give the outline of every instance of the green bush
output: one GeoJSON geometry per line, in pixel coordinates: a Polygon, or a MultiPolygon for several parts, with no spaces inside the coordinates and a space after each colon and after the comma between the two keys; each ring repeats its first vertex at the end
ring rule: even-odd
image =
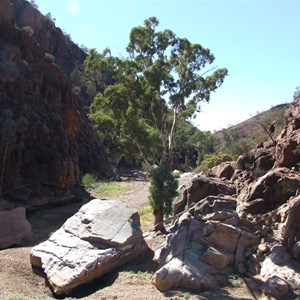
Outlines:
{"type": "Polygon", "coordinates": [[[81,180],[83,185],[87,187],[91,186],[97,182],[97,180],[96,176],[90,173],[86,173],[82,178],[82,180],[81,180]]]}
{"type": "MultiPolygon", "coordinates": [[[[169,216],[172,210],[172,203],[174,198],[178,195],[177,191],[178,185],[177,181],[172,174],[169,165],[164,163],[158,167],[153,173],[151,180],[151,184],[149,188],[150,195],[149,198],[149,205],[153,208],[154,214],[160,214],[160,218],[164,216],[167,217],[169,216]]],[[[158,220],[156,218],[155,222],[158,220]]]]}
{"type": "Polygon", "coordinates": [[[232,157],[228,154],[220,153],[216,154],[208,154],[204,156],[204,160],[201,163],[194,171],[197,173],[213,167],[218,165],[226,161],[232,161],[232,157]]]}

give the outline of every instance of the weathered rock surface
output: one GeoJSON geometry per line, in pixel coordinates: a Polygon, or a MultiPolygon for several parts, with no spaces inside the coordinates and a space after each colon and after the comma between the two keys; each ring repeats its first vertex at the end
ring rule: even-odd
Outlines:
{"type": "Polygon", "coordinates": [[[193,177],[190,183],[183,187],[181,192],[179,192],[179,196],[175,199],[173,211],[173,214],[176,215],[192,205],[192,204],[197,202],[211,195],[213,196],[222,194],[225,195],[231,195],[235,194],[236,190],[235,186],[229,182],[225,182],[221,180],[215,179],[201,175],[193,177]]]}
{"type": "Polygon", "coordinates": [[[296,167],[300,160],[300,105],[300,101],[297,102],[290,106],[285,115],[286,119],[286,124],[285,128],[278,138],[278,142],[276,148],[276,165],[283,167],[290,167],[288,168],[296,167]]]}
{"type": "Polygon", "coordinates": [[[76,287],[99,277],[104,274],[109,272],[145,251],[145,245],[140,227],[139,214],[122,202],[111,200],[103,200],[95,199],[85,205],[45,242],[34,247],[31,252],[31,262],[34,267],[42,268],[45,273],[54,293],[58,295],[67,294],[76,287]]]}
{"type": "Polygon", "coordinates": [[[87,119],[81,100],[72,90],[72,86],[67,76],[77,60],[82,62],[86,55],[72,41],[67,41],[61,30],[56,27],[44,16],[36,10],[26,0],[2,0],[0,4],[0,151],[1,163],[4,167],[2,191],[9,191],[21,186],[21,190],[6,193],[4,197],[9,197],[19,206],[28,204],[29,199],[53,198],[60,197],[68,192],[69,188],[77,182],[80,173],[95,171],[102,178],[113,176],[113,171],[108,161],[103,147],[95,130],[87,119]]]}
{"type": "MultiPolygon", "coordinates": [[[[293,288],[299,288],[300,284],[300,266],[296,263],[292,264],[292,258],[288,252],[286,251],[286,247],[281,245],[275,245],[271,249],[266,258],[262,263],[261,267],[261,271],[260,273],[266,281],[273,277],[275,274],[277,279],[278,278],[285,282],[293,288]]],[[[286,289],[286,285],[283,284],[283,287],[284,292],[286,289]]],[[[278,288],[279,288],[282,284],[278,284],[278,288]]],[[[282,292],[283,296],[286,293],[282,292]]]]}
{"type": "Polygon", "coordinates": [[[276,168],[266,173],[266,174],[247,186],[240,192],[238,197],[239,201],[248,203],[245,206],[247,212],[254,213],[264,213],[275,209],[281,205],[287,202],[290,197],[295,195],[300,186],[300,176],[299,172],[293,172],[287,168],[276,168]],[[254,201],[253,205],[250,204],[254,201]],[[256,208],[258,204],[259,208],[256,208]]]}
{"type": "Polygon", "coordinates": [[[20,245],[24,239],[30,237],[32,233],[30,224],[27,220],[25,214],[25,210],[22,206],[14,209],[6,211],[0,211],[0,249],[8,248],[14,245],[20,245]]]}
{"type": "Polygon", "coordinates": [[[245,253],[251,251],[253,246],[257,243],[257,237],[252,233],[244,230],[239,224],[240,219],[235,211],[236,201],[232,198],[228,196],[210,196],[193,205],[189,210],[182,215],[170,230],[170,233],[167,235],[165,244],[156,252],[155,256],[159,264],[159,268],[152,278],[152,282],[160,291],[165,291],[171,288],[184,288],[198,292],[216,288],[219,280],[232,271],[234,266],[250,266],[251,264],[245,253]]]}
{"type": "Polygon", "coordinates": [[[267,141],[259,145],[253,150],[239,157],[236,162],[226,162],[193,178],[190,182],[186,182],[180,189],[174,205],[174,222],[163,245],[156,250],[155,258],[159,264],[159,268],[152,278],[152,282],[159,290],[164,291],[175,287],[184,288],[198,292],[208,289],[216,288],[220,279],[234,270],[241,274],[260,274],[265,281],[264,292],[268,297],[273,297],[277,299],[287,299],[293,294],[293,290],[299,294],[300,279],[300,266],[299,262],[300,254],[300,177],[299,171],[300,153],[299,149],[300,145],[299,132],[300,128],[300,102],[291,104],[286,116],[286,127],[275,141],[267,141]]]}

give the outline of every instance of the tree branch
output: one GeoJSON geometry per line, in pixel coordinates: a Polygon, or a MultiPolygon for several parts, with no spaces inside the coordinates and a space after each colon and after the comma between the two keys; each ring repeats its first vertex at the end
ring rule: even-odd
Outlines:
{"type": "Polygon", "coordinates": [[[272,136],[269,131],[266,127],[265,125],[258,121],[256,122],[261,125],[264,130],[268,135],[270,137],[274,144],[276,144],[276,142],[272,136]]]}

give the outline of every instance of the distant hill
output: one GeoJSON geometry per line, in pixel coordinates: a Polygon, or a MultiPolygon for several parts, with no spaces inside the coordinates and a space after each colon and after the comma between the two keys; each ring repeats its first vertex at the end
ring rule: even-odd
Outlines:
{"type": "Polygon", "coordinates": [[[284,125],[284,115],[285,111],[292,103],[286,103],[284,104],[280,104],[275,106],[270,109],[260,113],[242,122],[235,125],[219,131],[217,131],[212,135],[214,135],[215,143],[216,147],[221,144],[224,139],[224,131],[233,136],[237,136],[242,139],[251,139],[262,135],[266,135],[262,127],[259,122],[267,126],[270,122],[275,121],[275,126],[276,130],[275,132],[275,136],[280,132],[284,125]]]}

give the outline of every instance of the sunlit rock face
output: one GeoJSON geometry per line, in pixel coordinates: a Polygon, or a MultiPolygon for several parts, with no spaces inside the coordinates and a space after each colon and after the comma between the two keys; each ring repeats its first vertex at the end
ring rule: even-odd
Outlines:
{"type": "Polygon", "coordinates": [[[143,252],[146,248],[140,227],[140,222],[138,213],[124,203],[119,201],[94,199],[85,205],[46,241],[34,247],[31,252],[31,262],[33,267],[42,268],[45,273],[53,291],[56,295],[68,294],[75,288],[114,270],[143,252]]]}

